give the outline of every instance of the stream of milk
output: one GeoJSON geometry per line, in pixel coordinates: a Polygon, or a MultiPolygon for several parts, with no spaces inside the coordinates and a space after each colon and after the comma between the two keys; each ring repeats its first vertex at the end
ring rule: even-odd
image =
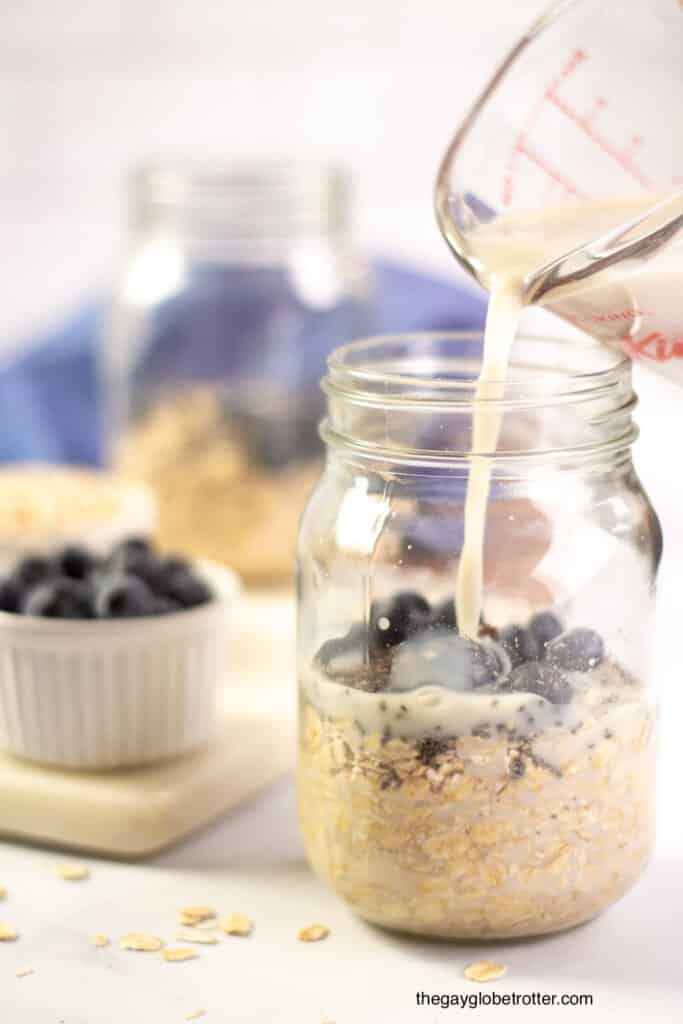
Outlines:
{"type": "MultiPolygon", "coordinates": [[[[460,631],[471,638],[477,637],[482,608],[485,525],[492,467],[491,455],[497,448],[503,415],[493,404],[487,408],[487,402],[502,398],[515,336],[524,307],[525,281],[529,274],[651,208],[656,198],[652,197],[604,202],[594,201],[522,214],[505,215],[472,231],[467,238],[472,260],[478,264],[481,279],[490,292],[481,366],[475,397],[470,468],[464,512],[464,539],[456,582],[456,598],[460,631]]],[[[562,290],[560,302],[548,305],[597,336],[616,344],[632,328],[635,337],[644,322],[646,330],[658,325],[683,321],[679,296],[683,250],[680,245],[649,260],[614,264],[609,269],[562,290]]]]}

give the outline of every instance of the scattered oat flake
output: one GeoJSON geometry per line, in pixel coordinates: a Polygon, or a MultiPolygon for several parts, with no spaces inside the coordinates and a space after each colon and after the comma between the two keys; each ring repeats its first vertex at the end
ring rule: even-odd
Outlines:
{"type": "Polygon", "coordinates": [[[87,878],[89,874],[89,870],[87,866],[77,863],[64,863],[56,866],[55,871],[58,877],[64,880],[71,881],[78,881],[87,878]]]}
{"type": "Polygon", "coordinates": [[[179,910],[178,923],[185,926],[192,926],[197,925],[207,920],[215,918],[216,914],[212,908],[205,906],[189,906],[179,910]]]}
{"type": "Polygon", "coordinates": [[[176,935],[176,940],[197,944],[218,944],[218,939],[216,935],[205,930],[193,929],[180,930],[176,935]]]}
{"type": "Polygon", "coordinates": [[[0,924],[0,941],[13,941],[18,938],[18,934],[15,929],[8,925],[0,924]]]}
{"type": "Polygon", "coordinates": [[[319,924],[312,924],[299,930],[297,934],[297,940],[305,942],[314,942],[319,941],[325,938],[329,935],[329,930],[326,926],[319,924]]]}
{"type": "Polygon", "coordinates": [[[485,982],[498,979],[507,974],[507,968],[505,965],[486,960],[481,960],[467,965],[464,970],[464,975],[467,980],[478,982],[485,982]]]}
{"type": "Polygon", "coordinates": [[[220,919],[218,923],[220,928],[226,935],[243,936],[249,935],[253,929],[253,922],[249,917],[241,913],[232,913],[227,916],[220,919]]]}
{"type": "Polygon", "coordinates": [[[206,1011],[202,1009],[202,1010],[193,1011],[185,1017],[185,1021],[193,1021],[198,1019],[205,1015],[206,1011]]]}
{"type": "Polygon", "coordinates": [[[18,978],[22,978],[33,974],[34,970],[31,968],[25,968],[16,971],[14,975],[18,978]]]}
{"type": "Polygon", "coordinates": [[[96,934],[93,938],[93,944],[97,947],[105,947],[109,945],[110,941],[108,937],[102,934],[96,934]]]}
{"type": "Polygon", "coordinates": [[[4,886],[0,885],[0,899],[2,899],[6,897],[7,893],[6,889],[4,886]]]}
{"type": "Polygon", "coordinates": [[[164,960],[171,962],[190,960],[197,957],[197,953],[195,950],[188,947],[177,947],[162,950],[161,954],[164,960]]]}
{"type": "Polygon", "coordinates": [[[156,952],[162,948],[162,940],[157,937],[143,933],[129,933],[120,940],[120,945],[123,949],[135,951],[156,952]]]}

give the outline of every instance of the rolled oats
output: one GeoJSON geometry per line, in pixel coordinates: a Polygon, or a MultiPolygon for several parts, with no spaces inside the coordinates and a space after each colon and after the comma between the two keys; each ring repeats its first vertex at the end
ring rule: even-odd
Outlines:
{"type": "Polygon", "coordinates": [[[93,938],[93,945],[102,948],[107,946],[111,943],[107,936],[97,933],[93,938]]]}
{"type": "Polygon", "coordinates": [[[184,926],[194,926],[216,917],[216,912],[209,906],[191,906],[183,908],[179,911],[178,919],[178,923],[184,926]]]}
{"type": "Polygon", "coordinates": [[[218,923],[220,928],[226,935],[237,936],[248,936],[253,929],[253,922],[249,917],[241,913],[232,913],[227,916],[220,919],[218,923]]]}
{"type": "Polygon", "coordinates": [[[447,938],[505,938],[556,931],[585,921],[619,898],[639,876],[652,850],[654,831],[654,781],[655,753],[654,709],[631,688],[613,716],[609,758],[594,758],[590,745],[598,724],[590,717],[566,730],[554,726],[553,739],[537,757],[533,742],[520,743],[514,736],[467,737],[442,744],[429,770],[423,762],[424,751],[419,739],[361,731],[350,721],[323,714],[303,695],[298,776],[299,812],[306,850],[313,868],[366,919],[388,927],[447,938]]]}
{"type": "Polygon", "coordinates": [[[178,947],[174,948],[169,948],[161,950],[161,955],[164,960],[170,962],[179,962],[189,960],[196,958],[198,954],[195,950],[188,947],[178,947]]]}
{"type": "Polygon", "coordinates": [[[468,980],[481,983],[498,979],[506,975],[507,971],[507,966],[492,961],[484,960],[480,960],[466,966],[463,971],[464,977],[468,980]]]}
{"type": "Polygon", "coordinates": [[[86,879],[89,875],[89,871],[88,867],[82,864],[69,862],[56,865],[55,872],[59,878],[69,881],[78,881],[86,879]]]}
{"type": "Polygon", "coordinates": [[[297,934],[297,940],[304,942],[316,942],[326,938],[329,934],[329,930],[326,926],[319,924],[312,924],[299,930],[297,934]]]}
{"type": "Polygon", "coordinates": [[[290,577],[299,515],[319,472],[318,459],[303,460],[276,471],[259,465],[250,456],[225,414],[218,396],[209,388],[199,388],[157,402],[129,433],[117,456],[117,468],[128,477],[145,482],[159,498],[158,538],[163,547],[179,550],[195,558],[207,558],[228,564],[248,580],[269,581],[290,577]],[[202,531],[196,530],[197,516],[201,515],[202,531]]]}
{"type": "Polygon", "coordinates": [[[14,928],[8,925],[0,924],[0,942],[13,941],[18,938],[18,934],[14,928]]]}
{"type": "Polygon", "coordinates": [[[129,933],[120,940],[120,945],[122,949],[134,951],[151,952],[156,952],[162,949],[163,943],[160,938],[144,933],[129,933]]]}

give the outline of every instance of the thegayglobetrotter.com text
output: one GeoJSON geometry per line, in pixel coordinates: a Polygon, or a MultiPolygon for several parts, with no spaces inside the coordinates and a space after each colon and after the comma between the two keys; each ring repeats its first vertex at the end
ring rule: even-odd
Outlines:
{"type": "Polygon", "coordinates": [[[429,993],[419,990],[416,994],[416,1004],[420,1007],[447,1009],[463,1009],[474,1010],[485,1007],[529,1007],[593,1007],[594,1001],[592,994],[568,993],[555,994],[536,992],[520,993],[510,992],[480,991],[465,993],[429,993]]]}

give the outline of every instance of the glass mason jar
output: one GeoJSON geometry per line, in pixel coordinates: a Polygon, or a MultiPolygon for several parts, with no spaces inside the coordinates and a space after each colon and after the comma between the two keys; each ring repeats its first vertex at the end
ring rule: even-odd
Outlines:
{"type": "Polygon", "coordinates": [[[325,469],[303,515],[299,544],[299,681],[300,691],[299,810],[307,856],[316,872],[368,920],[391,928],[440,937],[496,938],[553,932],[587,920],[621,896],[638,878],[651,852],[654,820],[655,707],[651,693],[648,652],[661,541],[659,523],[631,463],[634,398],[629,360],[594,343],[525,338],[517,341],[512,369],[497,398],[475,399],[481,340],[471,335],[370,339],[335,351],[324,383],[329,409],[321,431],[328,447],[325,469]],[[459,635],[454,595],[462,539],[474,407],[482,416],[504,414],[498,449],[473,455],[491,466],[491,487],[485,520],[483,612],[476,640],[459,635]]]}
{"type": "Polygon", "coordinates": [[[268,583],[292,575],[298,517],[323,459],[317,429],[323,406],[318,384],[328,354],[337,345],[372,328],[372,306],[368,271],[350,241],[348,180],[338,169],[284,163],[249,166],[182,164],[145,167],[132,178],[130,248],[113,307],[103,355],[110,460],[118,470],[152,486],[160,503],[159,542],[168,549],[228,563],[251,582],[268,583]]]}

